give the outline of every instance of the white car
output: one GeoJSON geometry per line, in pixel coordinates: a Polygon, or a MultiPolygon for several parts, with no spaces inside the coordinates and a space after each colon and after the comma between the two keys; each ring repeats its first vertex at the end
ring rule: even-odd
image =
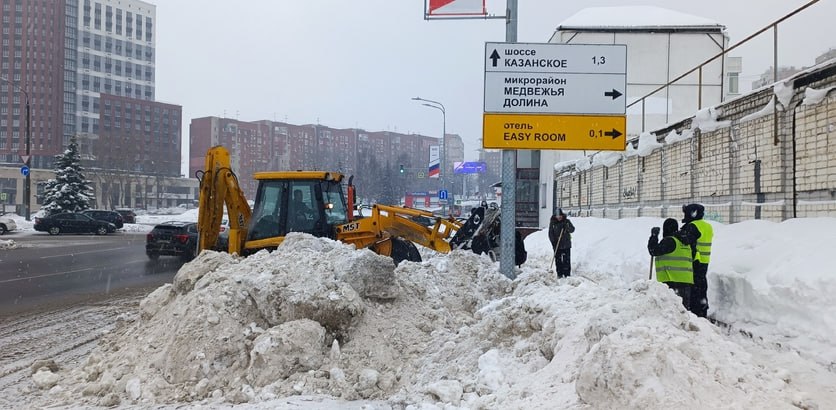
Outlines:
{"type": "Polygon", "coordinates": [[[13,219],[6,217],[0,216],[0,235],[2,235],[9,231],[13,231],[17,229],[15,221],[13,219]]]}

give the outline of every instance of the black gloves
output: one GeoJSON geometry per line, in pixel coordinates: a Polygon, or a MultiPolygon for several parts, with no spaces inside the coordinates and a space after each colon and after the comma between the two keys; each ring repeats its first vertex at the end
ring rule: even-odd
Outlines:
{"type": "Polygon", "coordinates": [[[654,236],[658,236],[660,232],[660,228],[658,227],[653,227],[651,230],[651,235],[654,236]]]}

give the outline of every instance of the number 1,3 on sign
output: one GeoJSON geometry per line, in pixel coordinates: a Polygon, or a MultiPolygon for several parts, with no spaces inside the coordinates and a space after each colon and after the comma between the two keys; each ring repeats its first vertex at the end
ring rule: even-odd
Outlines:
{"type": "Polygon", "coordinates": [[[604,65],[606,62],[606,57],[604,56],[593,56],[592,59],[593,64],[598,65],[604,65]]]}

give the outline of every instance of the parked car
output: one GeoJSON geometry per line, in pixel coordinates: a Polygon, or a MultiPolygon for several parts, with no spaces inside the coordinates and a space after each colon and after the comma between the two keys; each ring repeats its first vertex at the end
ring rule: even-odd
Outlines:
{"type": "Polygon", "coordinates": [[[115,211],[122,215],[124,223],[132,223],[130,224],[136,223],[136,213],[131,209],[116,209],[115,211]]]}
{"type": "Polygon", "coordinates": [[[104,235],[115,232],[116,228],[114,224],[105,221],[97,220],[83,213],[61,213],[41,218],[35,218],[34,228],[36,231],[47,232],[51,235],[57,235],[61,233],[94,233],[98,235],[104,235]]]}
{"type": "Polygon", "coordinates": [[[146,253],[149,258],[153,260],[158,259],[160,255],[173,256],[178,256],[185,260],[191,260],[195,255],[198,241],[197,224],[191,222],[173,221],[169,221],[157,225],[146,235],[146,253]]]}
{"type": "Polygon", "coordinates": [[[101,210],[86,210],[81,212],[95,219],[105,221],[114,224],[117,229],[121,229],[123,226],[123,216],[119,213],[115,211],[101,210]]]}
{"type": "Polygon", "coordinates": [[[9,231],[17,230],[16,229],[16,224],[14,220],[10,218],[6,217],[0,216],[0,235],[2,235],[9,231]]]}

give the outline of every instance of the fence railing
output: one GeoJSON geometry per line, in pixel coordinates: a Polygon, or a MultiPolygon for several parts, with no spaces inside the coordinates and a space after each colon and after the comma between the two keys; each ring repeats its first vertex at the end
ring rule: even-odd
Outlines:
{"type": "MultiPolygon", "coordinates": [[[[719,58],[723,58],[730,52],[766,32],[772,29],[773,35],[773,82],[777,82],[779,69],[778,64],[778,25],[796,15],[820,1],[821,0],[812,0],[784,16],[778,19],[740,41],[729,47],[724,49],[719,53],[702,63],[627,105],[628,109],[637,104],[641,104],[641,112],[642,132],[646,131],[646,111],[645,107],[647,99],[659,92],[665,90],[679,81],[696,72],[698,73],[698,82],[697,105],[698,109],[702,109],[703,68],[712,63],[719,58]]],[[[776,122],[773,129],[773,143],[778,144],[778,131],[776,122]]],[[[721,103],[723,100],[724,90],[723,79],[725,72],[721,73],[721,103]]],[[[777,110],[777,104],[774,109],[777,110]]]]}

